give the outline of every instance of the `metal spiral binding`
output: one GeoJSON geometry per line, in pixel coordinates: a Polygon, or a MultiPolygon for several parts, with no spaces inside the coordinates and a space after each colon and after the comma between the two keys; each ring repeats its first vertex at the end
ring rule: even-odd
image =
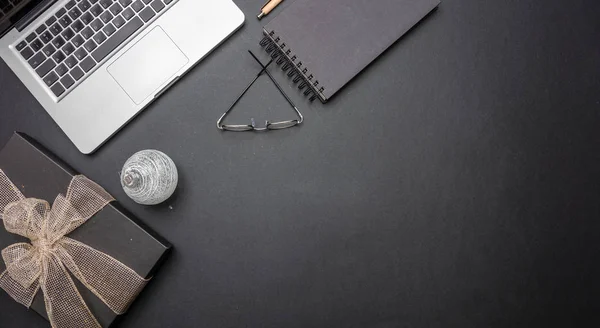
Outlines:
{"type": "Polygon", "coordinates": [[[278,37],[274,37],[275,33],[273,30],[267,34],[265,30],[265,36],[259,43],[272,58],[278,66],[282,69],[295,84],[299,84],[297,88],[301,90],[306,89],[303,93],[306,97],[310,96],[309,101],[313,101],[318,97],[317,92],[322,93],[325,89],[323,86],[319,87],[319,81],[314,79],[313,74],[310,74],[308,68],[304,67],[301,61],[296,62],[298,58],[294,55],[291,54],[292,52],[287,46],[285,42],[280,43],[281,39],[278,37]]]}

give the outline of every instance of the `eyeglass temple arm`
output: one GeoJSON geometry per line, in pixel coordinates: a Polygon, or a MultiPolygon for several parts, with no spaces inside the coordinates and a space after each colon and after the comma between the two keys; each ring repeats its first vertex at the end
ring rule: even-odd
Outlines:
{"type": "Polygon", "coordinates": [[[290,105],[293,107],[297,114],[300,119],[297,124],[301,124],[303,122],[304,118],[300,111],[289,97],[283,90],[279,83],[278,83],[267,69],[268,65],[274,60],[272,59],[266,66],[262,64],[262,62],[255,56],[251,50],[247,50],[253,58],[260,64],[263,69],[261,73],[264,71],[275,85],[290,105]]]}
{"type": "Polygon", "coordinates": [[[269,65],[273,62],[273,59],[268,62],[266,66],[262,65],[262,62],[261,65],[262,69],[256,76],[247,86],[244,90],[232,104],[226,112],[222,114],[222,115],[217,122],[217,128],[223,131],[222,122],[225,118],[235,106],[247,92],[258,79],[264,72],[268,72],[267,69],[269,65]]]}

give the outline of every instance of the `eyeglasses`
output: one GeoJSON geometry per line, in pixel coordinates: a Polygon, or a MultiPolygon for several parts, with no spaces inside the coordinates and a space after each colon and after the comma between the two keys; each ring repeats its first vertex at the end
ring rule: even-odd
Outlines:
{"type": "Polygon", "coordinates": [[[233,103],[225,113],[221,116],[217,122],[217,128],[221,130],[236,132],[256,131],[279,130],[293,127],[303,123],[304,117],[289,97],[283,90],[277,81],[273,77],[267,69],[273,61],[273,59],[268,62],[267,65],[263,65],[261,61],[249,50],[248,51],[251,56],[259,63],[262,68],[260,72],[256,76],[248,85],[240,95],[233,103]],[[266,73],[271,80],[290,105],[295,111],[299,118],[299,119],[275,122],[271,122],[267,120],[264,127],[257,127],[253,118],[250,125],[237,125],[221,124],[225,118],[232,110],[235,106],[253,85],[263,73],[266,73]]]}

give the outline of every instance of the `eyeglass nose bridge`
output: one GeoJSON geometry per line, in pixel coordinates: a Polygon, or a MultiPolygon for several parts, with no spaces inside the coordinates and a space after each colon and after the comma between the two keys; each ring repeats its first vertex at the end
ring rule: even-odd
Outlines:
{"type": "Polygon", "coordinates": [[[254,131],[267,131],[268,129],[269,124],[270,124],[268,120],[265,121],[265,126],[263,127],[257,127],[256,122],[254,118],[251,118],[251,126],[253,127],[254,131]]]}

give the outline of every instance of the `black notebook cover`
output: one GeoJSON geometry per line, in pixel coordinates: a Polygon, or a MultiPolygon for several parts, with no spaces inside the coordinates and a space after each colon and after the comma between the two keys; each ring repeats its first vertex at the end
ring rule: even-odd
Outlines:
{"type": "Polygon", "coordinates": [[[264,33],[271,40],[267,51],[280,56],[287,61],[283,67],[296,82],[302,80],[301,87],[309,87],[304,94],[315,93],[324,103],[330,98],[354,77],[429,13],[439,4],[440,0],[297,0],[264,27],[264,33]]]}

